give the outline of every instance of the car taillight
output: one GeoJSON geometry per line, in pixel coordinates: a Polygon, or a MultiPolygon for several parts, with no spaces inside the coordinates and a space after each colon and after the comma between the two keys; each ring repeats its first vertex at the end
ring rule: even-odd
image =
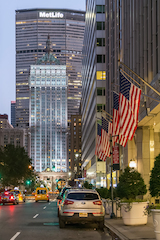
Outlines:
{"type": "Polygon", "coordinates": [[[49,197],[48,193],[47,196],[48,197],[49,197]]]}
{"type": "Polygon", "coordinates": [[[8,192],[5,192],[5,195],[8,195],[8,192]]]}
{"type": "Polygon", "coordinates": [[[102,205],[102,201],[94,201],[93,204],[96,205],[102,205]]]}
{"type": "Polygon", "coordinates": [[[12,196],[10,196],[10,199],[13,200],[15,198],[12,196]]]}
{"type": "Polygon", "coordinates": [[[65,200],[64,202],[64,206],[65,205],[73,204],[74,202],[75,201],[65,200]]]}

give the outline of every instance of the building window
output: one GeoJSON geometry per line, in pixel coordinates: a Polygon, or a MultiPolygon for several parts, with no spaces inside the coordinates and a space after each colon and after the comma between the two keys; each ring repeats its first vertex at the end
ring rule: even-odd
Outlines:
{"type": "Polygon", "coordinates": [[[105,5],[97,5],[96,8],[96,13],[105,13],[105,5]]]}
{"type": "Polygon", "coordinates": [[[102,5],[97,5],[96,8],[96,13],[102,13],[102,5]]]}
{"type": "Polygon", "coordinates": [[[102,22],[97,22],[97,30],[102,30],[102,22]]]}
{"type": "Polygon", "coordinates": [[[102,46],[102,38],[97,38],[97,46],[102,46]]]}
{"type": "Polygon", "coordinates": [[[105,22],[102,22],[103,26],[103,30],[105,30],[105,22]]]}
{"type": "Polygon", "coordinates": [[[102,88],[97,88],[97,96],[102,96],[102,88]]]}
{"type": "Polygon", "coordinates": [[[102,55],[97,55],[97,63],[102,63],[102,55]]]}

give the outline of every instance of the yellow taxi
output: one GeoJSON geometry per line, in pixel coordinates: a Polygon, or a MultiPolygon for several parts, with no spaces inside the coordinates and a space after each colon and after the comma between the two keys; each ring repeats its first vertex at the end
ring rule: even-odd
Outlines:
{"type": "Polygon", "coordinates": [[[10,192],[14,192],[17,196],[19,200],[19,202],[25,202],[25,196],[22,191],[21,191],[18,189],[13,189],[15,190],[11,190],[10,192]]]}
{"type": "Polygon", "coordinates": [[[49,203],[49,198],[48,189],[45,187],[38,187],[37,189],[36,187],[35,196],[35,200],[36,202],[41,201],[48,201],[49,203]]]}

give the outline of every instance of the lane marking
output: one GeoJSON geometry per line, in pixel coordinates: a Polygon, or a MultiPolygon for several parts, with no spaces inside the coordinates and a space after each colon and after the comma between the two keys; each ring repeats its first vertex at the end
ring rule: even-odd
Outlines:
{"type": "Polygon", "coordinates": [[[36,218],[39,214],[37,214],[32,218],[36,218]]]}
{"type": "Polygon", "coordinates": [[[43,209],[45,209],[47,207],[45,206],[43,209]]]}
{"type": "Polygon", "coordinates": [[[21,232],[17,232],[10,240],[15,240],[15,239],[20,233],[21,232]]]}

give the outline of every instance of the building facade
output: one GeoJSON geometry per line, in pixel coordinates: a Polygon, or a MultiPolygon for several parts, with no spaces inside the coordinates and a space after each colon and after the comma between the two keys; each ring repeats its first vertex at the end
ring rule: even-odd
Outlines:
{"type": "Polygon", "coordinates": [[[67,133],[67,119],[68,115],[67,102],[67,88],[66,65],[51,65],[51,61],[49,64],[41,65],[31,65],[30,69],[29,88],[29,123],[31,135],[31,154],[32,164],[37,172],[41,172],[46,170],[48,168],[56,172],[67,172],[67,133]]]}
{"type": "Polygon", "coordinates": [[[160,88],[159,84],[160,74],[159,76],[160,68],[160,20],[159,16],[160,8],[160,4],[159,0],[141,1],[116,0],[112,1],[105,0],[106,16],[106,60],[107,58],[106,65],[107,78],[106,82],[108,91],[106,93],[106,111],[112,114],[113,103],[112,102],[112,92],[115,91],[119,94],[119,66],[123,70],[128,78],[132,81],[131,77],[137,81],[140,84],[142,91],[140,106],[138,127],[132,141],[128,141],[127,146],[121,149],[121,158],[120,165],[122,170],[129,165],[130,161],[134,160],[137,170],[141,173],[148,188],[149,186],[150,172],[154,165],[154,159],[160,152],[160,142],[159,138],[160,126],[160,113],[159,115],[160,105],[157,101],[160,95],[160,88]],[[147,84],[143,82],[132,73],[127,67],[134,71],[140,77],[145,80],[147,84]],[[155,88],[159,93],[158,95],[155,91],[155,88]],[[151,87],[147,86],[148,83],[151,87]]]}
{"type": "Polygon", "coordinates": [[[86,173],[86,177],[91,179],[91,182],[97,186],[101,186],[101,178],[106,178],[106,166],[105,162],[100,162],[95,155],[95,151],[97,130],[97,123],[101,117],[101,111],[105,109],[106,100],[105,98],[106,82],[105,49],[105,0],[87,0],[86,3],[86,15],[83,52],[82,71],[82,168],[86,173]]]}
{"type": "Polygon", "coordinates": [[[14,127],[16,127],[16,101],[11,101],[11,125],[14,127]]]}
{"type": "Polygon", "coordinates": [[[71,178],[80,178],[82,177],[82,173],[81,166],[82,165],[81,160],[81,135],[82,137],[81,128],[81,115],[72,115],[71,118],[71,129],[70,127],[71,135],[71,146],[70,157],[69,162],[70,170],[72,174],[71,178]]]}
{"type": "Polygon", "coordinates": [[[28,130],[20,128],[13,128],[13,126],[9,123],[8,119],[8,115],[6,114],[2,115],[0,115],[0,146],[1,146],[5,147],[7,144],[11,144],[15,146],[16,147],[24,147],[25,150],[29,155],[30,151],[30,135],[28,130]]]}
{"type": "Polygon", "coordinates": [[[77,114],[81,98],[81,90],[82,86],[81,82],[82,50],[85,21],[85,12],[81,11],[61,9],[28,9],[26,10],[17,10],[16,13],[16,126],[25,128],[29,126],[29,88],[28,83],[29,67],[36,63],[37,59],[41,58],[45,54],[46,40],[49,33],[52,43],[53,53],[54,57],[60,60],[61,64],[65,64],[68,78],[68,120],[69,122],[72,114],[77,114]]]}

